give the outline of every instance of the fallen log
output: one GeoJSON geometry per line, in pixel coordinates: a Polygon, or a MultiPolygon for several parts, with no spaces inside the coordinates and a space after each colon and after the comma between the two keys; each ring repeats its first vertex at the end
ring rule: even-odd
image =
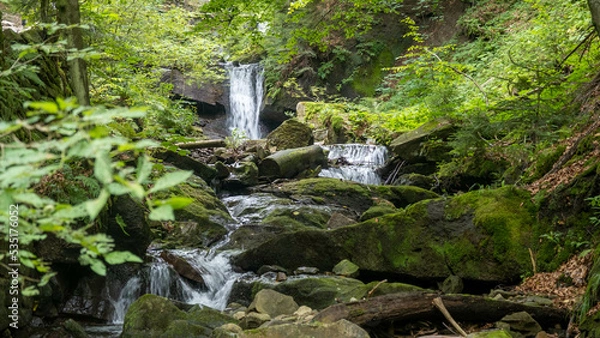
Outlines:
{"type": "Polygon", "coordinates": [[[305,147],[288,149],[277,152],[265,158],[259,165],[259,175],[265,177],[278,177],[291,178],[297,175],[307,169],[313,169],[320,165],[324,165],[327,164],[327,157],[325,151],[319,145],[314,145],[305,147]]]}
{"type": "Polygon", "coordinates": [[[508,301],[494,300],[486,297],[465,295],[441,295],[426,293],[401,293],[374,297],[362,301],[338,304],[328,307],[315,316],[314,321],[331,323],[341,319],[345,319],[362,326],[376,325],[381,322],[390,321],[411,321],[425,319],[429,320],[436,319],[442,320],[444,318],[440,312],[432,303],[434,299],[440,297],[449,313],[458,321],[481,322],[495,322],[507,315],[512,313],[524,311],[528,313],[540,324],[546,326],[552,326],[559,324],[565,327],[568,323],[568,312],[562,309],[532,306],[508,301]]]}
{"type": "Polygon", "coordinates": [[[209,148],[214,148],[223,147],[227,146],[225,140],[221,139],[211,139],[209,140],[200,140],[192,142],[188,142],[176,143],[176,145],[182,149],[188,149],[209,148]]]}

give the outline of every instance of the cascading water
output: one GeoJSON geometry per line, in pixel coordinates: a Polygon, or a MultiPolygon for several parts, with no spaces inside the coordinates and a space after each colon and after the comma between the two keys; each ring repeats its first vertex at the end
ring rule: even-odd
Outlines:
{"type": "Polygon", "coordinates": [[[172,269],[170,265],[159,256],[159,252],[149,252],[149,255],[153,256],[154,260],[146,270],[142,270],[139,275],[133,278],[123,287],[118,300],[113,302],[114,311],[112,320],[113,324],[122,324],[127,308],[138,298],[143,294],[149,293],[154,294],[189,304],[198,304],[208,306],[215,309],[222,310],[226,307],[229,294],[236,279],[241,275],[233,271],[229,261],[230,253],[226,252],[216,253],[195,249],[193,250],[169,250],[170,253],[182,258],[196,269],[202,273],[205,287],[201,288],[192,285],[172,269]]]}
{"type": "Polygon", "coordinates": [[[262,67],[258,64],[249,64],[237,66],[230,65],[228,68],[230,83],[230,110],[227,122],[228,128],[232,133],[234,130],[243,131],[248,139],[259,139],[261,135],[259,124],[259,113],[262,105],[264,76],[262,67]]]}
{"type": "Polygon", "coordinates": [[[328,160],[331,162],[338,162],[339,166],[327,168],[322,170],[319,176],[337,178],[367,184],[373,184],[377,185],[382,183],[381,177],[375,172],[385,164],[388,157],[387,148],[383,146],[359,144],[340,144],[338,145],[323,146],[329,150],[328,160]]]}

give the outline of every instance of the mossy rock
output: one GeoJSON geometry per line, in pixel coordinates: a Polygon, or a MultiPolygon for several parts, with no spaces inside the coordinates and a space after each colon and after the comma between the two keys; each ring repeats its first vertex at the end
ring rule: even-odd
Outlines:
{"type": "Polygon", "coordinates": [[[377,205],[371,207],[362,214],[359,220],[362,222],[371,219],[379,217],[384,215],[393,213],[398,211],[398,209],[392,206],[381,205],[377,205]]]}
{"type": "Polygon", "coordinates": [[[372,297],[400,293],[406,293],[421,292],[425,290],[420,287],[408,284],[402,283],[383,283],[376,281],[366,284],[367,292],[373,292],[369,295],[372,297]]]}
{"type": "Polygon", "coordinates": [[[206,306],[200,306],[196,305],[191,309],[187,312],[187,320],[192,323],[198,325],[209,328],[212,330],[225,324],[230,323],[238,324],[238,321],[234,319],[234,318],[219,311],[206,306]]]}
{"type": "Polygon", "coordinates": [[[284,122],[267,136],[267,143],[270,147],[274,147],[277,151],[287,149],[303,147],[312,145],[315,142],[312,134],[312,129],[305,124],[293,119],[284,122]]]}
{"type": "Polygon", "coordinates": [[[290,229],[300,229],[308,227],[325,228],[330,217],[331,211],[329,210],[321,209],[309,206],[294,206],[292,207],[282,207],[274,210],[263,220],[263,224],[268,224],[290,229]]]}
{"type": "Polygon", "coordinates": [[[359,301],[369,290],[365,284],[358,280],[350,278],[332,277],[312,277],[306,278],[291,280],[277,284],[274,288],[274,290],[293,297],[296,302],[300,305],[304,305],[314,309],[323,309],[338,302],[346,302],[354,298],[359,301]]]}
{"type": "Polygon", "coordinates": [[[150,294],[146,294],[141,297],[131,304],[126,314],[123,327],[122,338],[148,338],[161,337],[162,333],[166,331],[173,321],[186,319],[186,313],[178,308],[169,300],[163,297],[150,294]]]}
{"type": "Polygon", "coordinates": [[[437,141],[445,141],[456,131],[456,127],[448,120],[444,119],[438,119],[426,123],[416,129],[399,136],[390,143],[390,148],[394,155],[410,164],[422,162],[440,162],[450,159],[449,152],[452,149],[447,145],[437,141]]]}
{"type": "Polygon", "coordinates": [[[402,275],[425,280],[439,280],[453,274],[468,280],[506,283],[518,280],[522,274],[530,272],[531,267],[528,248],[535,248],[538,237],[535,233],[535,208],[531,202],[528,192],[508,186],[500,189],[475,191],[448,199],[427,200],[416,203],[400,211],[354,225],[330,231],[307,230],[278,236],[253,249],[246,251],[235,258],[235,263],[244,269],[255,270],[263,265],[274,264],[290,269],[300,266],[314,266],[326,271],[343,259],[348,259],[360,266],[361,270],[402,275]]]}
{"type": "Polygon", "coordinates": [[[354,278],[358,277],[360,268],[359,266],[346,259],[340,262],[333,267],[332,271],[333,273],[339,276],[354,278]]]}
{"type": "Polygon", "coordinates": [[[212,189],[201,179],[192,177],[189,181],[176,187],[172,188],[166,193],[158,193],[156,197],[161,198],[167,198],[173,196],[189,197],[194,201],[183,209],[175,210],[175,216],[176,222],[172,223],[173,228],[170,233],[166,234],[165,239],[168,242],[174,243],[178,246],[189,246],[193,247],[202,246],[207,246],[219,240],[228,233],[224,225],[233,221],[226,208],[223,204],[216,196],[212,189]]]}

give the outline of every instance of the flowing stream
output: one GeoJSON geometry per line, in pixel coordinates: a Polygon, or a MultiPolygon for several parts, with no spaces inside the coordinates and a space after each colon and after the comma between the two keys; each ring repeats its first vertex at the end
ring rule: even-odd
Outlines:
{"type": "Polygon", "coordinates": [[[377,174],[377,170],[385,165],[388,157],[387,148],[383,146],[360,144],[336,144],[338,145],[322,146],[329,150],[328,160],[338,165],[323,169],[318,176],[337,178],[367,184],[378,185],[382,183],[381,177],[377,174]]]}
{"type": "Polygon", "coordinates": [[[259,113],[261,108],[263,95],[263,84],[264,80],[263,69],[259,64],[247,64],[249,65],[228,66],[230,85],[230,111],[228,116],[227,125],[231,133],[235,130],[239,132],[243,132],[248,139],[258,139],[262,137],[259,124],[259,113]]]}

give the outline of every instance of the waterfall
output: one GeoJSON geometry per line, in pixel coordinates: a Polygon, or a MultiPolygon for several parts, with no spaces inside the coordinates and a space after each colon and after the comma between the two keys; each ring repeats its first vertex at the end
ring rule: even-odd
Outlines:
{"type": "Polygon", "coordinates": [[[122,290],[117,300],[112,302],[114,309],[112,320],[112,324],[122,324],[128,307],[143,294],[150,293],[189,304],[198,304],[208,306],[215,309],[222,310],[226,307],[228,298],[235,281],[241,274],[234,272],[229,262],[230,253],[222,252],[216,254],[206,251],[195,250],[169,250],[169,252],[183,258],[195,268],[202,272],[205,288],[199,288],[191,284],[172,269],[169,264],[159,257],[160,252],[148,252],[154,259],[149,268],[141,271],[139,275],[129,280],[122,290]],[[149,282],[144,285],[144,280],[149,282]]]}
{"type": "Polygon", "coordinates": [[[230,131],[237,130],[245,133],[245,136],[250,139],[259,139],[261,136],[259,125],[259,113],[262,105],[264,76],[262,67],[258,64],[247,64],[249,65],[232,66],[228,66],[230,85],[230,93],[229,97],[230,103],[230,111],[228,116],[227,125],[230,131]]]}
{"type": "Polygon", "coordinates": [[[381,177],[377,174],[376,170],[382,167],[385,163],[388,157],[387,148],[382,146],[359,144],[341,144],[323,147],[329,150],[328,160],[340,165],[322,170],[319,176],[337,178],[367,184],[373,184],[377,185],[382,183],[381,177]]]}

